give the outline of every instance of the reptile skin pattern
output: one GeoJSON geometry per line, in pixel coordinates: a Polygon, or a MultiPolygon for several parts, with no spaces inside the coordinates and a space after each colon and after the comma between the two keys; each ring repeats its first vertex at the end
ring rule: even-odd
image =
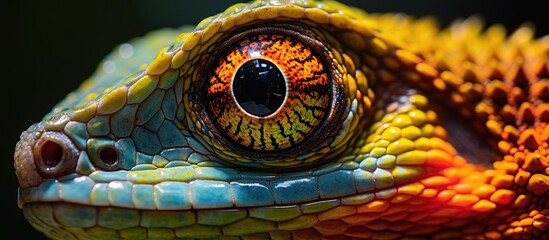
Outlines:
{"type": "Polygon", "coordinates": [[[549,37],[536,39],[531,28],[521,27],[509,33],[499,25],[485,27],[475,18],[460,21],[442,30],[433,19],[393,14],[373,14],[332,1],[296,0],[258,0],[235,5],[200,22],[196,27],[158,30],[119,46],[101,62],[97,71],[41,120],[23,132],[15,148],[14,165],[19,184],[18,205],[31,225],[51,239],[217,239],[232,240],[291,239],[295,240],[384,239],[549,239],[549,37]]]}

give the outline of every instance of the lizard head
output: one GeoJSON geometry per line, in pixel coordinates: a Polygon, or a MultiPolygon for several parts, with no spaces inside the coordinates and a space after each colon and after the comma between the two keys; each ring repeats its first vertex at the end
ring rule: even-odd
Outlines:
{"type": "Polygon", "coordinates": [[[548,144],[549,96],[547,54],[549,44],[541,40],[532,40],[528,28],[520,29],[508,39],[497,26],[481,34],[479,24],[473,20],[456,24],[450,30],[439,32],[433,22],[392,15],[371,15],[335,2],[297,1],[283,4],[278,1],[257,1],[247,4],[238,4],[201,22],[192,31],[167,30],[121,46],[104,61],[103,68],[63,101],[46,117],[23,133],[15,151],[15,169],[20,184],[19,204],[31,225],[53,238],[76,236],[96,238],[186,238],[199,239],[228,237],[261,239],[382,238],[420,237],[455,238],[463,236],[492,238],[548,236],[548,144]],[[146,65],[140,67],[141,55],[154,56],[149,48],[160,50],[146,65]],[[135,49],[136,58],[131,58],[123,48],[135,49]],[[168,47],[149,47],[148,42],[160,42],[168,47]],[[125,70],[112,73],[112,65],[125,70]]]}

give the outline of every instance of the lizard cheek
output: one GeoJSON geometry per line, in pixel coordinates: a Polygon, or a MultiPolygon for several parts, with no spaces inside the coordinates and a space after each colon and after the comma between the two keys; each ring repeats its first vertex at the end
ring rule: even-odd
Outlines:
{"type": "Polygon", "coordinates": [[[55,177],[65,175],[71,171],[73,171],[75,167],[78,153],[73,143],[63,134],[55,132],[46,132],[36,141],[33,152],[35,164],[40,174],[47,177],[55,177]]]}

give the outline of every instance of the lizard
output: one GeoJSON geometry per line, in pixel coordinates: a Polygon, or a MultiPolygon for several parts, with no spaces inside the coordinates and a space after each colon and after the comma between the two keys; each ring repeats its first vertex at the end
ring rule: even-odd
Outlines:
{"type": "Polygon", "coordinates": [[[119,46],[103,61],[95,74],[56,106],[46,117],[22,133],[14,154],[14,167],[19,182],[18,205],[32,226],[52,239],[387,239],[414,238],[455,239],[549,239],[548,173],[549,99],[548,38],[534,39],[532,29],[523,26],[509,36],[501,26],[496,25],[484,30],[478,19],[467,19],[440,31],[432,19],[390,14],[372,14],[332,1],[278,1],[258,0],[232,6],[223,12],[205,19],[194,28],[161,30],[119,46]]]}

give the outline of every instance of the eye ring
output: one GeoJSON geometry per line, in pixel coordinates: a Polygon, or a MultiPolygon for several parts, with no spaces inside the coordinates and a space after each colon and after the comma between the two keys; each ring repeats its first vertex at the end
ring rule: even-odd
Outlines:
{"type": "MultiPolygon", "coordinates": [[[[190,95],[193,104],[191,106],[194,111],[198,113],[201,129],[212,141],[217,141],[224,149],[218,150],[237,152],[248,162],[278,161],[282,159],[294,158],[309,151],[326,145],[340,129],[341,115],[345,108],[338,107],[345,100],[342,89],[341,74],[337,69],[327,46],[310,30],[304,27],[292,24],[280,23],[266,26],[256,25],[252,28],[242,29],[236,34],[220,40],[221,44],[212,49],[211,53],[202,60],[198,76],[199,81],[195,81],[194,90],[190,95]],[[260,35],[279,35],[288,37],[306,45],[318,58],[325,70],[328,77],[329,94],[324,117],[314,128],[312,132],[299,142],[288,144],[284,149],[256,149],[244,146],[234,139],[228,139],[210,114],[207,106],[208,96],[205,92],[209,84],[208,80],[218,61],[231,47],[249,37],[260,35]]],[[[263,121],[276,114],[281,109],[277,109],[270,114],[262,117],[259,121],[263,121]]]]}

